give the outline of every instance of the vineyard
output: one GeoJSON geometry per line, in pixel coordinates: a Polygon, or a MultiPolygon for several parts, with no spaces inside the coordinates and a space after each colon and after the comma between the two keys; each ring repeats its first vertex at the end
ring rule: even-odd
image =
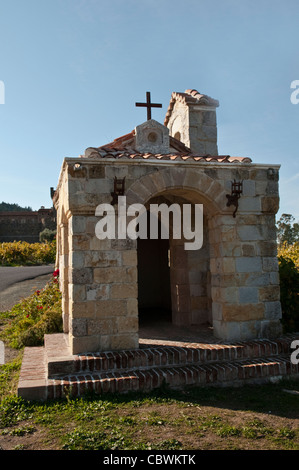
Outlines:
{"type": "Polygon", "coordinates": [[[46,241],[42,243],[30,243],[22,241],[18,241],[0,244],[0,266],[40,265],[47,264],[51,264],[55,263],[56,253],[56,240],[51,241],[46,241]]]}

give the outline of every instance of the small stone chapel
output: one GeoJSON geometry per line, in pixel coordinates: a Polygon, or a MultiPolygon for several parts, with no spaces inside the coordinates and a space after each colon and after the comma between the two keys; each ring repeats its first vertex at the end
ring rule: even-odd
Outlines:
{"type": "Polygon", "coordinates": [[[139,325],[143,318],[163,317],[176,326],[210,325],[215,336],[223,341],[244,341],[259,338],[275,338],[281,334],[281,312],[275,222],[275,216],[279,207],[279,165],[256,164],[250,158],[218,154],[216,112],[219,102],[190,88],[184,92],[173,91],[163,125],[152,118],[151,109],[162,105],[153,104],[147,92],[147,120],[125,135],[97,148],[89,147],[79,158],[65,158],[53,200],[57,213],[57,258],[63,302],[63,326],[71,354],[132,349],[139,348],[139,325]],[[169,239],[98,239],[95,230],[99,218],[96,214],[97,206],[105,203],[117,208],[117,196],[126,196],[127,205],[138,203],[148,208],[150,204],[203,204],[203,244],[199,250],[184,250],[184,239],[175,239],[170,231],[169,239]]]}

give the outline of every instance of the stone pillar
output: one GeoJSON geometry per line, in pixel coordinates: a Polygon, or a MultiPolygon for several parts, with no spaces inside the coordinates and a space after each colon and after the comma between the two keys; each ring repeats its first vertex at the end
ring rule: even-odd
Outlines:
{"type": "Polygon", "coordinates": [[[239,215],[237,219],[227,216],[219,216],[214,218],[212,222],[211,236],[215,245],[214,254],[211,260],[212,290],[212,307],[214,335],[226,340],[245,340],[264,337],[268,338],[277,336],[281,333],[279,291],[278,265],[275,253],[275,223],[274,216],[256,215],[239,215]]]}
{"type": "Polygon", "coordinates": [[[58,228],[58,250],[59,256],[58,258],[60,290],[62,295],[62,307],[63,329],[64,333],[69,333],[69,292],[68,288],[69,284],[68,280],[69,274],[69,243],[68,222],[59,223],[58,228]]]}
{"type": "Polygon", "coordinates": [[[69,291],[70,295],[70,345],[72,354],[110,350],[138,348],[138,320],[137,297],[137,255],[135,241],[127,240],[98,240],[95,235],[95,226],[98,220],[96,217],[90,216],[71,216],[70,222],[72,229],[72,250],[69,257],[70,263],[69,291]]]}

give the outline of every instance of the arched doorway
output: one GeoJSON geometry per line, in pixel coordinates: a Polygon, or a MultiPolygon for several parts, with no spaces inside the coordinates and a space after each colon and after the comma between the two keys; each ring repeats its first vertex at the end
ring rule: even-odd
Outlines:
{"type": "MultiPolygon", "coordinates": [[[[161,217],[159,221],[159,239],[150,239],[149,225],[151,220],[148,215],[148,239],[139,239],[137,244],[138,262],[138,296],[139,324],[141,328],[155,323],[158,327],[167,323],[180,327],[192,327],[192,325],[206,325],[211,323],[211,304],[210,267],[210,249],[208,229],[208,220],[205,213],[203,220],[203,246],[197,250],[186,250],[184,245],[186,241],[183,235],[180,239],[174,236],[172,214],[170,210],[169,238],[164,240],[161,236],[161,217]]],[[[181,209],[181,216],[186,204],[190,205],[193,197],[188,198],[186,194],[182,195],[179,190],[171,190],[149,199],[147,205],[148,212],[152,204],[166,204],[170,209],[174,204],[181,209]]]]}

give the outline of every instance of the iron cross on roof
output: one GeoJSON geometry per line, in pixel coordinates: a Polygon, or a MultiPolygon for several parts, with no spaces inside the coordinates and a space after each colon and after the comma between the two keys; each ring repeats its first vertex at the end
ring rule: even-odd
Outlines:
{"type": "Polygon", "coordinates": [[[151,103],[151,99],[150,92],[146,92],[147,103],[135,103],[136,107],[146,107],[147,109],[147,120],[150,120],[151,118],[151,108],[155,107],[156,108],[162,108],[162,104],[159,104],[151,103]]]}

